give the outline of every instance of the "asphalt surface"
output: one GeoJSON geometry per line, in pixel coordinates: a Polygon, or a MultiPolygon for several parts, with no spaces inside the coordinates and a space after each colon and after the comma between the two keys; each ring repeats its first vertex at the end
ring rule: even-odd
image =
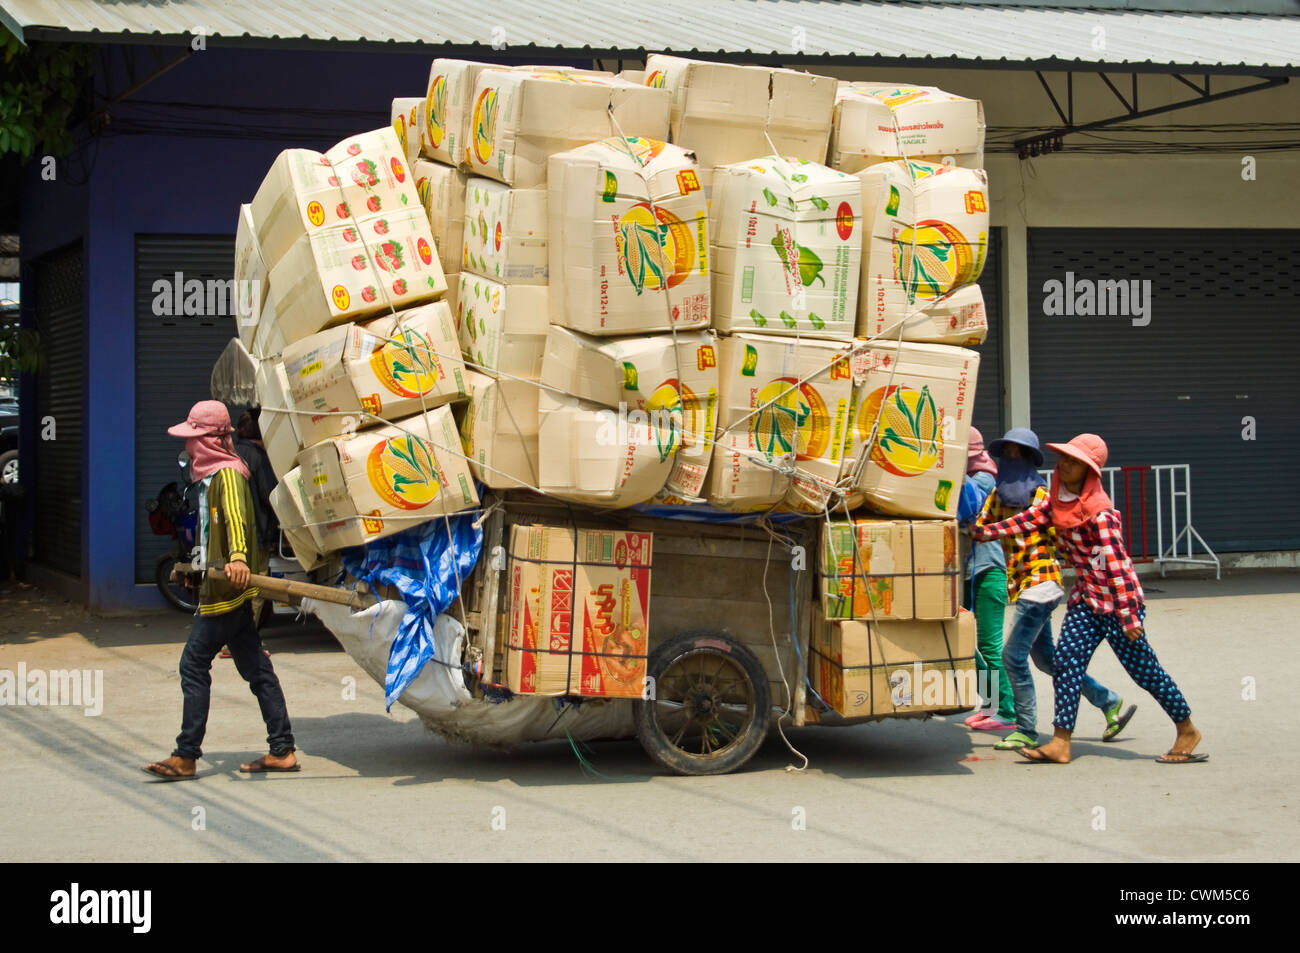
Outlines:
{"type": "MultiPolygon", "coordinates": [[[[1101,647],[1089,671],[1140,707],[1120,741],[1100,744],[1101,715],[1084,705],[1071,766],[1031,766],[991,747],[998,735],[970,732],[955,719],[789,730],[789,739],[811,762],[805,771],[774,733],[748,767],[728,777],[686,778],[661,775],[633,740],[590,745],[588,772],[563,740],[498,750],[452,744],[432,735],[404,708],[385,714],[381,692],[320,627],[289,624],[270,629],[265,640],[284,687],[305,770],[297,775],[241,777],[237,765],[266,749],[256,702],[228,660],[214,662],[213,707],[198,781],[157,784],[139,768],[169,753],[179,726],[181,696],[176,668],[189,621],[177,612],[104,619],[14,583],[0,589],[0,671],[88,669],[103,671],[103,710],[97,717],[69,707],[0,706],[0,860],[9,861],[801,860],[924,861],[1294,861],[1300,858],[1300,765],[1296,762],[1295,688],[1300,670],[1300,572],[1262,572],[1223,579],[1150,580],[1147,630],[1161,661],[1183,689],[1211,760],[1205,764],[1165,766],[1151,760],[1173,742],[1173,727],[1151,698],[1131,683],[1108,648],[1101,647]],[[355,679],[355,699],[344,698],[348,678],[355,679]]],[[[1051,681],[1038,675],[1040,729],[1050,722],[1051,681]]]]}

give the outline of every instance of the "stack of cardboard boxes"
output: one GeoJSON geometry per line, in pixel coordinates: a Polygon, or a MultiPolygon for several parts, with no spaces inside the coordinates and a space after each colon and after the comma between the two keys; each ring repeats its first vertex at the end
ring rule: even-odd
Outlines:
{"type": "MultiPolygon", "coordinates": [[[[849,84],[809,73],[654,56],[635,74],[434,60],[425,97],[392,100],[392,128],[353,138],[322,155],[294,149],[282,154],[253,201],[241,210],[236,272],[264,279],[241,337],[258,360],[264,433],[280,483],[273,501],[304,562],[478,503],[476,482],[495,489],[530,488],[560,499],[607,508],[647,503],[830,516],[858,506],[894,518],[888,532],[835,523],[863,572],[827,576],[821,632],[842,648],[817,652],[839,664],[958,617],[946,546],[962,477],[979,356],[959,346],[981,342],[987,325],[976,284],[989,232],[980,104],[936,90],[849,84]],[[897,626],[863,644],[856,627],[897,626]]],[[[626,695],[625,669],[644,671],[651,539],[644,536],[522,527],[511,545],[512,613],[506,670],[515,691],[626,695]]]]}

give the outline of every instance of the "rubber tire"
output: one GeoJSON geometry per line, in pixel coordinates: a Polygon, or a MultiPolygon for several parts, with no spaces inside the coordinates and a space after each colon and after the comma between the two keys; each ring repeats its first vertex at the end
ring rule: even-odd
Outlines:
{"type": "MultiPolygon", "coordinates": [[[[16,467],[19,455],[19,451],[15,449],[0,453],[0,480],[3,480],[3,476],[5,469],[12,462],[16,467]]],[[[18,481],[5,481],[15,483],[18,481]]]]}
{"type": "Polygon", "coordinates": [[[677,774],[694,776],[727,774],[743,766],[760,748],[767,735],[771,714],[770,685],[761,663],[752,651],[733,638],[722,633],[697,631],[682,634],[660,645],[652,651],[647,663],[647,674],[655,679],[656,686],[663,674],[677,658],[697,648],[704,647],[717,651],[719,642],[726,645],[732,658],[749,680],[755,698],[754,715],[743,729],[739,743],[724,755],[701,758],[682,751],[660,732],[653,718],[653,700],[635,701],[635,720],[638,741],[653,761],[677,774]]]}
{"type": "Polygon", "coordinates": [[[155,570],[155,581],[158,588],[170,606],[191,615],[197,610],[197,596],[192,603],[181,596],[181,592],[189,593],[193,590],[183,589],[179,591],[169,581],[172,569],[179,559],[176,553],[168,553],[158,558],[155,570]]]}

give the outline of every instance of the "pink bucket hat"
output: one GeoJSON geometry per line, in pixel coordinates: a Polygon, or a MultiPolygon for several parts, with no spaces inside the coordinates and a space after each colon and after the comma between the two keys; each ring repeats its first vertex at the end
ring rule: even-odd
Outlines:
{"type": "Polygon", "coordinates": [[[193,405],[186,421],[168,428],[168,433],[173,436],[185,438],[208,435],[222,435],[230,433],[232,429],[228,410],[222,402],[214,400],[203,400],[193,405]]]}
{"type": "Polygon", "coordinates": [[[1108,449],[1103,439],[1094,434],[1080,434],[1066,444],[1047,443],[1046,448],[1058,454],[1068,456],[1084,463],[1099,476],[1108,458],[1108,449]]]}

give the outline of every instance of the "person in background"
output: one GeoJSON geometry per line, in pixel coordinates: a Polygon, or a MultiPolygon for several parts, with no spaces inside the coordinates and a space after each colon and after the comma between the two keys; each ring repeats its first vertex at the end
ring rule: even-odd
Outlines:
{"type": "MultiPolygon", "coordinates": [[[[965,724],[973,730],[1007,731],[1013,727],[1014,702],[1009,681],[1003,670],[1003,627],[1007,596],[1006,560],[1000,544],[975,542],[966,565],[966,604],[972,607],[976,620],[977,642],[977,667],[982,679],[981,693],[985,695],[983,708],[965,719],[965,724]]],[[[985,499],[994,487],[997,468],[985,448],[981,432],[972,426],[968,446],[967,487],[962,488],[965,497],[971,490],[976,494],[973,511],[978,514],[985,499]]]]}
{"type": "Polygon", "coordinates": [[[146,765],[144,770],[166,781],[194,779],[210,707],[211,664],[222,644],[230,646],[236,668],[256,696],[267,728],[270,753],[240,767],[242,773],[299,771],[285,699],[271,662],[263,652],[249,603],[259,592],[249,585],[251,571],[265,572],[265,558],[257,539],[248,469],[231,445],[229,413],[220,401],[201,401],[193,406],[186,421],[168,429],[171,435],[185,438],[194,477],[200,484],[200,556],[205,572],[199,592],[199,606],[179,666],[184,699],[181,731],[171,757],[146,765]],[[224,580],[206,575],[207,566],[224,566],[224,580]]]}
{"type": "Polygon", "coordinates": [[[243,412],[239,419],[234,440],[234,448],[250,472],[250,486],[254,500],[258,539],[265,553],[273,553],[279,548],[279,527],[278,520],[270,504],[270,495],[278,482],[271,465],[263,441],[258,420],[261,408],[254,408],[243,412]]]}
{"type": "Polygon", "coordinates": [[[1120,518],[1107,494],[1101,489],[1101,470],[1109,454],[1103,440],[1095,434],[1080,434],[1066,444],[1046,445],[1060,456],[1047,496],[1037,495],[1030,507],[1006,520],[973,528],[973,538],[990,539],[1054,528],[1057,545],[1067,554],[1077,574],[1054,662],[1055,726],[1054,739],[1040,748],[1021,748],[1018,753],[1029,762],[1064,764],[1070,762],[1071,740],[1087,665],[1103,639],[1108,642],[1128,674],[1156,699],[1176,726],[1176,737],[1171,749],[1154,760],[1168,765],[1208,761],[1208,755],[1194,753],[1203,736],[1191,721],[1191,710],[1180,690],[1160,664],[1144,633],[1145,607],[1143,592],[1124,544],[1120,518]]]}
{"type": "MultiPolygon", "coordinates": [[[[1001,537],[1008,564],[1008,597],[1015,607],[1012,625],[1004,646],[1003,662],[1014,697],[1014,731],[993,746],[1002,751],[1038,746],[1036,694],[1028,660],[1046,674],[1054,675],[1054,647],[1050,616],[1065,596],[1057,554],[1055,530],[1049,526],[1001,537]]],[[[1037,470],[1044,462],[1037,435],[1030,428],[1014,428],[988,447],[997,464],[997,480],[975,525],[981,528],[1005,520],[1047,500],[1047,485],[1037,470]]],[[[1084,673],[1081,694],[1102,711],[1108,721],[1102,740],[1110,741],[1116,738],[1136,712],[1136,705],[1123,711],[1123,698],[1084,673]]]]}

